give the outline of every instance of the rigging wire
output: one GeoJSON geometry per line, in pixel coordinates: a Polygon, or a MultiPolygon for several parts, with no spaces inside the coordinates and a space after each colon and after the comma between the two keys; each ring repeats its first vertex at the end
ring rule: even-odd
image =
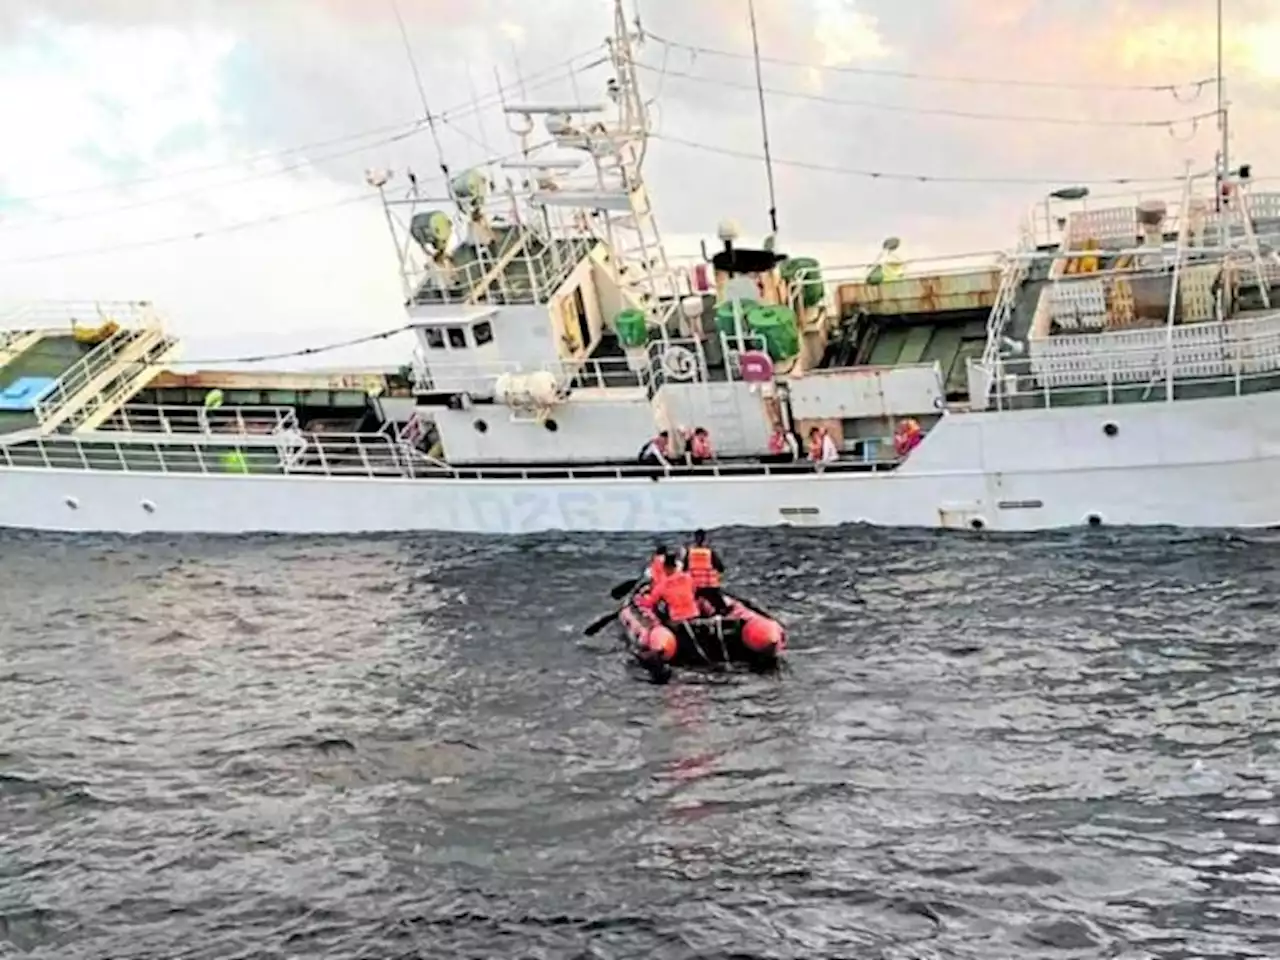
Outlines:
{"type": "Polygon", "coordinates": [[[126,241],[108,246],[75,250],[66,250],[32,256],[0,260],[0,267],[32,264],[95,256],[103,254],[151,248],[184,242],[202,240],[208,237],[238,232],[248,229],[272,224],[319,212],[363,202],[375,201],[380,199],[376,193],[363,192],[325,203],[190,233],[135,241],[126,241]]]}
{"type": "MultiPolygon", "coordinates": [[[[1058,81],[966,75],[929,74],[923,72],[844,65],[824,65],[786,58],[765,56],[760,58],[764,63],[836,73],[883,77],[913,81],[1011,87],[1088,90],[1098,91],[1163,92],[1172,94],[1177,98],[1180,91],[1192,90],[1196,97],[1207,87],[1215,83],[1215,77],[1206,77],[1180,83],[1152,84],[1118,84],[1084,81],[1058,81]]],[[[733,51],[671,40],[648,31],[645,38],[663,46],[695,54],[739,60],[752,60],[753,55],[733,51]]]]}
{"type": "MultiPolygon", "coordinates": [[[[425,118],[419,117],[330,138],[308,142],[285,148],[260,151],[234,159],[182,170],[153,174],[102,184],[88,185],[44,193],[15,196],[0,195],[0,206],[27,205],[49,200],[118,190],[249,165],[266,160],[277,159],[297,153],[333,146],[371,137],[386,136],[424,125],[425,118]]],[[[460,120],[502,102],[503,96],[519,86],[514,83],[503,84],[483,95],[479,101],[470,101],[447,108],[434,116],[443,123],[460,120]]],[[[577,69],[589,69],[603,61],[597,55],[601,47],[597,45],[581,51],[549,67],[537,71],[525,80],[538,78],[542,87],[560,78],[565,69],[573,69],[576,62],[587,57],[596,58],[577,69]]]]}
{"type": "Polygon", "coordinates": [[[352,148],[320,156],[310,156],[276,169],[262,171],[235,179],[101,209],[83,211],[70,214],[21,219],[12,224],[7,225],[6,230],[48,226],[113,215],[138,209],[178,201],[251,182],[283,175],[321,163],[357,154],[373,148],[390,145],[413,137],[422,132],[423,125],[421,121],[406,130],[398,134],[352,148]]]}
{"type": "MultiPolygon", "coordinates": [[[[923,107],[848,99],[822,94],[763,86],[764,93],[817,103],[905,114],[939,116],[980,121],[1087,127],[1118,127],[1164,129],[1171,130],[1184,124],[1196,125],[1201,121],[1218,116],[1216,109],[1183,118],[1150,120],[1121,120],[1101,118],[1076,118],[977,112],[937,107],[923,107]]],[[[667,68],[663,72],[664,76],[738,90],[755,91],[756,87],[742,82],[687,73],[667,68]]],[[[657,73],[658,69],[650,65],[636,63],[638,68],[650,73],[657,73]]]]}
{"type": "MultiPolygon", "coordinates": [[[[1109,177],[1105,178],[980,176],[937,175],[858,169],[801,160],[779,158],[774,156],[774,164],[808,170],[876,180],[929,183],[1008,185],[1059,185],[1063,183],[1086,185],[1113,185],[1181,183],[1186,179],[1185,175],[1158,177],[1109,177]]],[[[687,148],[738,159],[760,162],[763,158],[760,154],[713,145],[659,133],[652,133],[655,139],[687,148]]],[[[1212,172],[1193,176],[1210,176],[1212,172]]]]}
{"type": "Polygon", "coordinates": [[[191,360],[172,360],[147,363],[146,366],[165,368],[199,365],[212,366],[231,364],[247,364],[298,358],[326,353],[352,346],[389,339],[394,336],[413,329],[411,325],[405,324],[397,327],[342,341],[333,342],[312,347],[300,348],[282,352],[232,357],[210,358],[191,360]]]}
{"type": "MultiPolygon", "coordinates": [[[[211,237],[278,223],[314,213],[381,199],[378,194],[367,190],[328,202],[185,234],[118,243],[108,246],[62,251],[0,260],[0,267],[24,265],[72,259],[202,240],[211,237]]],[[[524,156],[524,150],[517,150],[498,157],[492,157],[473,166],[478,167],[495,165],[524,156]]],[[[539,149],[551,143],[547,141],[535,145],[534,149],[539,149]]]]}

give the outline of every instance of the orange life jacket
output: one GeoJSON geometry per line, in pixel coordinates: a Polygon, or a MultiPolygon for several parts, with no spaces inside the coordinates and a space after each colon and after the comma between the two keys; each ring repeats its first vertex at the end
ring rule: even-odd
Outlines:
{"type": "Polygon", "coordinates": [[[720,587],[721,579],[713,564],[713,552],[709,547],[701,546],[691,546],[687,552],[686,567],[696,587],[720,587]]]}
{"type": "Polygon", "coordinates": [[[668,620],[675,622],[688,621],[699,617],[700,611],[696,596],[693,578],[686,572],[678,571],[665,577],[659,586],[654,596],[654,602],[666,602],[668,620]]]}
{"type": "Polygon", "coordinates": [[[822,461],[824,449],[824,441],[825,435],[820,433],[809,443],[809,451],[808,455],[810,460],[816,463],[822,461]]]}
{"type": "Polygon", "coordinates": [[[660,556],[654,556],[651,561],[648,569],[651,585],[651,589],[656,589],[662,582],[665,578],[666,574],[665,567],[665,559],[660,556]]]}

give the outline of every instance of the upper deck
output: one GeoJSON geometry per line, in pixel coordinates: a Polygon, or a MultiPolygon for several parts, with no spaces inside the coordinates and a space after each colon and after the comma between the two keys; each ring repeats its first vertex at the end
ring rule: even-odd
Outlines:
{"type": "Polygon", "coordinates": [[[1280,238],[1280,194],[1254,192],[1247,181],[1232,181],[1223,197],[1189,180],[1177,197],[1148,195],[1055,216],[1041,205],[1029,216],[1020,247],[1007,261],[1001,297],[992,312],[987,348],[971,372],[971,390],[1001,406],[1112,402],[1215,395],[1277,387],[1273,374],[1280,373],[1280,264],[1275,249],[1280,238]],[[1057,232],[1057,242],[1045,242],[1049,231],[1057,232]]]}
{"type": "Polygon", "coordinates": [[[55,303],[34,305],[8,311],[0,319],[0,435],[32,430],[45,434],[94,429],[106,421],[155,376],[161,365],[176,354],[177,342],[166,335],[156,314],[147,303],[55,303]]]}
{"type": "Polygon", "coordinates": [[[552,235],[518,225],[498,225],[491,228],[492,238],[484,241],[469,241],[456,246],[446,258],[430,259],[411,275],[412,305],[510,305],[545,304],[597,242],[589,235],[552,235]]]}

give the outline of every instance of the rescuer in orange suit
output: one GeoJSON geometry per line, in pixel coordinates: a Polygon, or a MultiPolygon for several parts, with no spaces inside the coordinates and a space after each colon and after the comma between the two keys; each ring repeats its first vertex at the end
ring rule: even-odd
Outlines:
{"type": "Polygon", "coordinates": [[[655,611],[660,603],[665,605],[664,618],[669,625],[685,623],[699,618],[700,612],[694,580],[688,572],[681,570],[676,559],[668,555],[662,579],[650,595],[655,611]]]}
{"type": "Polygon", "coordinates": [[[693,544],[687,548],[685,566],[694,583],[697,598],[704,599],[710,604],[716,614],[723,616],[727,614],[728,608],[721,589],[722,578],[725,568],[720,556],[707,542],[707,533],[700,529],[694,532],[693,544]]]}

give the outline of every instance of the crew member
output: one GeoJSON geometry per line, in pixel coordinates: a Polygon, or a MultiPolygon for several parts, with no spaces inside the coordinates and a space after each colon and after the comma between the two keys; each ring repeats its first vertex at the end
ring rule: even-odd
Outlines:
{"type": "Polygon", "coordinates": [[[689,444],[689,458],[692,465],[697,465],[711,461],[714,457],[714,451],[709,433],[704,427],[696,427],[692,433],[689,444]]]}
{"type": "Polygon", "coordinates": [[[669,462],[671,440],[669,431],[664,430],[647,442],[641,450],[638,457],[639,462],[643,464],[667,466],[669,462]]]}
{"type": "Polygon", "coordinates": [[[700,612],[694,581],[690,574],[680,569],[675,558],[668,555],[664,569],[663,579],[651,596],[656,610],[659,603],[665,604],[664,620],[670,625],[682,624],[698,619],[700,612]]]}
{"type": "Polygon", "coordinates": [[[819,466],[839,460],[839,453],[834,442],[825,428],[814,426],[809,433],[809,444],[808,457],[810,461],[819,466]]]}
{"type": "Polygon", "coordinates": [[[777,462],[793,462],[799,459],[799,445],[793,432],[785,429],[780,424],[774,430],[769,439],[769,454],[777,462]]]}
{"type": "Polygon", "coordinates": [[[693,544],[686,549],[686,569],[693,580],[697,597],[707,601],[717,615],[724,616],[729,612],[721,588],[721,582],[725,567],[717,551],[707,543],[707,533],[700,529],[694,532],[693,544]]]}
{"type": "Polygon", "coordinates": [[[923,440],[923,432],[918,422],[911,417],[899,422],[895,431],[894,442],[895,450],[899,458],[904,458],[923,440]]]}
{"type": "Polygon", "coordinates": [[[635,600],[638,606],[652,609],[658,589],[666,575],[666,564],[671,553],[665,545],[657,543],[642,580],[647,581],[647,588],[636,595],[635,600]]]}

